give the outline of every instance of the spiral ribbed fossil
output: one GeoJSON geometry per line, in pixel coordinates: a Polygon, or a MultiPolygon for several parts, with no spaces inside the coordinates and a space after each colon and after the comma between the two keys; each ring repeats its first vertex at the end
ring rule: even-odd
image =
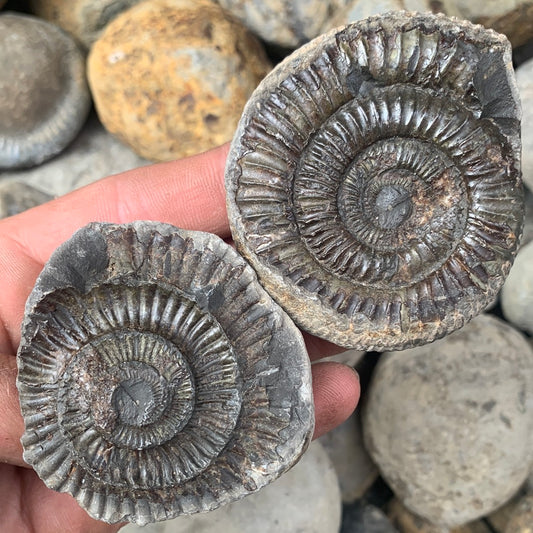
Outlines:
{"type": "Polygon", "coordinates": [[[111,522],[130,520],[141,524],[211,509],[258,490],[290,467],[304,451],[312,433],[313,411],[309,363],[301,335],[285,313],[273,302],[257,282],[252,269],[230,247],[213,235],[180,230],[168,225],[143,222],[126,225],[92,224],[81,230],[57,250],[46,265],[28,301],[19,356],[18,390],[26,428],[23,437],[24,457],[51,489],[71,493],[92,517],[111,522]]]}
{"type": "Polygon", "coordinates": [[[239,249],[256,270],[265,287],[301,327],[338,344],[359,349],[394,349],[426,343],[459,327],[486,307],[502,284],[515,255],[524,213],[520,177],[519,106],[511,64],[510,47],[505,37],[466,22],[459,22],[442,16],[396,13],[367,19],[321,37],[295,52],[266,77],[249,101],[233,141],[226,169],[227,200],[232,232],[239,249]]]}

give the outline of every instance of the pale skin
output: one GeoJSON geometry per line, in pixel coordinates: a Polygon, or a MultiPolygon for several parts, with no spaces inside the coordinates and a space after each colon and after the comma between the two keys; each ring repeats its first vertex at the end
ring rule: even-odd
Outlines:
{"type": "MultiPolygon", "coordinates": [[[[121,525],[110,525],[91,519],[70,495],[57,493],[47,488],[22,459],[22,449],[19,440],[23,430],[16,387],[16,352],[20,339],[20,329],[25,302],[41,269],[55,248],[70,237],[74,231],[92,221],[124,223],[136,220],[157,220],[183,228],[211,232],[229,240],[230,234],[226,212],[223,174],[228,147],[226,145],[206,153],[178,161],[148,166],[112,176],[19,215],[0,221],[0,521],[3,530],[13,533],[45,533],[70,532],[111,533],[120,529],[121,525]]],[[[358,375],[347,366],[331,362],[320,362],[313,365],[313,386],[316,416],[315,438],[334,428],[346,419],[356,407],[360,392],[358,375]]],[[[313,360],[338,352],[339,348],[309,335],[305,335],[309,356],[313,360]]]]}

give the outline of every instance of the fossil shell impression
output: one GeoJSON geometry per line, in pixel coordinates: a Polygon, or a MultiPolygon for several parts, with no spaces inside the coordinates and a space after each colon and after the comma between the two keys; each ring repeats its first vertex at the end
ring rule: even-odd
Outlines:
{"type": "Polygon", "coordinates": [[[494,298],[512,264],[523,219],[523,201],[520,177],[519,106],[511,63],[511,49],[505,37],[471,24],[442,16],[399,13],[366,19],[325,35],[296,51],[265,78],[248,103],[234,139],[226,169],[227,203],[233,235],[239,249],[254,267],[265,287],[302,328],[343,346],[366,350],[396,349],[425,343],[461,326],[494,298]]]}
{"type": "Polygon", "coordinates": [[[18,355],[18,386],[25,427],[23,438],[24,458],[51,489],[71,493],[92,517],[110,522],[127,520],[141,524],[212,509],[258,490],[292,466],[306,449],[314,423],[309,361],[301,335],[289,318],[259,285],[253,271],[233,249],[213,235],[184,231],[165,224],[138,222],[126,225],[92,224],[79,231],[54,253],[41,274],[27,304],[21,344],[18,355]]]}

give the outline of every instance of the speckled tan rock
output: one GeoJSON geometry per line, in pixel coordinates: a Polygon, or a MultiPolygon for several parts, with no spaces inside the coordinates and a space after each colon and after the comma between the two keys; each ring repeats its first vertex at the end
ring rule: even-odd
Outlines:
{"type": "Polygon", "coordinates": [[[512,43],[513,48],[521,45],[533,38],[533,0],[434,0],[434,4],[439,6],[441,11],[449,15],[470,20],[495,30],[506,35],[512,43]]]}
{"type": "Polygon", "coordinates": [[[399,352],[390,352],[382,356],[373,374],[363,411],[363,425],[366,448],[396,495],[408,509],[432,523],[449,528],[457,527],[486,515],[507,501],[526,480],[533,455],[533,351],[526,338],[508,324],[492,316],[481,314],[463,328],[432,344],[399,352]]]}
{"type": "Polygon", "coordinates": [[[504,533],[533,533],[533,494],[522,498],[516,506],[504,531],[504,533]]]}
{"type": "Polygon", "coordinates": [[[107,24],[119,14],[142,0],[30,0],[31,10],[38,16],[56,24],[76,38],[85,48],[89,48],[98,38],[107,24]]]}
{"type": "Polygon", "coordinates": [[[344,2],[341,0],[218,0],[219,4],[230,12],[240,20],[252,31],[266,41],[287,48],[295,48],[320,34],[323,26],[336,8],[344,2]]]}
{"type": "Polygon", "coordinates": [[[352,22],[363,19],[367,17],[390,11],[395,11],[402,10],[424,12],[439,12],[439,9],[434,9],[435,2],[431,0],[351,0],[346,2],[335,11],[331,18],[327,20],[322,29],[324,32],[336,27],[345,25],[352,22]]]}
{"type": "Polygon", "coordinates": [[[271,67],[258,41],[217,5],[207,0],[154,0],[141,3],[120,15],[109,24],[99,40],[94,44],[88,59],[88,76],[98,114],[107,129],[133,148],[141,157],[162,161],[176,159],[209,149],[231,139],[248,96],[271,67]]]}

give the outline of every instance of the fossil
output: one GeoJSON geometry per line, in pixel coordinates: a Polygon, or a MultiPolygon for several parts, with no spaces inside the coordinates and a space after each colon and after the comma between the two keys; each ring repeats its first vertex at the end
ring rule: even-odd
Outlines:
{"type": "Polygon", "coordinates": [[[511,62],[511,49],[506,38],[482,27],[436,15],[399,12],[370,18],[321,36],[289,56],[266,77],[249,100],[232,143],[226,170],[227,205],[233,237],[239,250],[256,270],[262,283],[300,327],[343,346],[365,350],[400,349],[429,342],[465,324],[494,298],[514,260],[523,219],[523,197],[520,174],[520,110],[511,62]]]}
{"type": "Polygon", "coordinates": [[[15,168],[26,167],[39,164],[63,150],[76,135],[87,118],[91,102],[85,75],[85,61],[74,40],[56,26],[32,16],[12,13],[0,14],[0,91],[0,167],[15,168]]]}
{"type": "Polygon", "coordinates": [[[18,389],[26,429],[22,438],[25,459],[50,488],[72,494],[91,516],[111,523],[126,520],[141,524],[212,509],[254,492],[288,470],[304,452],[311,437],[314,423],[310,365],[300,332],[285,313],[260,286],[252,269],[231,247],[213,235],[179,230],[167,224],[137,222],[125,225],[89,224],[56,250],[44,268],[27,303],[21,344],[18,354],[18,389]]]}

